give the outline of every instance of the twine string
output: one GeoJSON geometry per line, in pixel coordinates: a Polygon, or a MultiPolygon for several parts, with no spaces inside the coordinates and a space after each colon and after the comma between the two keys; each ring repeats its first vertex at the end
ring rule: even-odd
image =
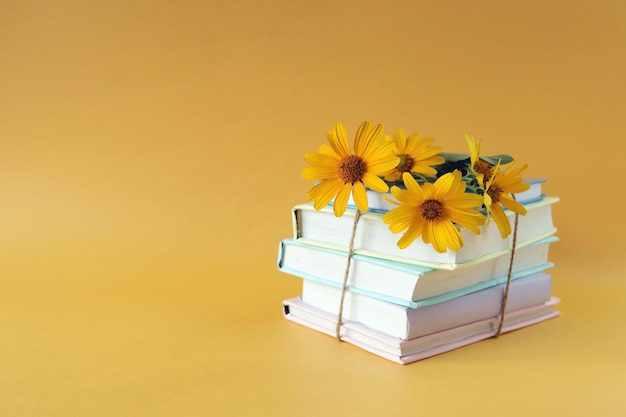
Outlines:
{"type": "MultiPolygon", "coordinates": [[[[511,253],[507,276],[507,279],[505,287],[500,311],[499,316],[499,321],[498,325],[497,330],[494,336],[496,338],[501,334],[504,321],[505,312],[507,305],[509,293],[510,285],[512,278],[513,272],[514,258],[516,249],[517,239],[518,223],[519,215],[515,212],[514,221],[514,227],[513,232],[511,253]]],[[[515,196],[516,195],[512,194],[513,199],[515,200],[515,196]]]]}
{"type": "Polygon", "coordinates": [[[348,250],[347,258],[347,262],[344,274],[341,292],[340,302],[339,307],[337,320],[336,327],[336,336],[337,340],[341,341],[340,329],[341,329],[343,318],[343,312],[345,296],[347,289],[347,285],[350,269],[352,257],[357,226],[358,222],[360,218],[361,214],[360,210],[356,209],[355,215],[348,250]]]}
{"type": "MultiPolygon", "coordinates": [[[[341,336],[340,332],[343,321],[343,312],[348,279],[349,275],[357,226],[362,213],[357,209],[355,213],[348,250],[346,266],[343,279],[335,333],[337,340],[341,341],[341,336]]],[[[496,338],[501,334],[503,326],[505,311],[507,306],[511,280],[512,280],[515,252],[516,252],[518,225],[519,215],[515,212],[511,253],[508,270],[506,283],[505,287],[499,315],[499,321],[497,330],[494,336],[496,338]]]]}

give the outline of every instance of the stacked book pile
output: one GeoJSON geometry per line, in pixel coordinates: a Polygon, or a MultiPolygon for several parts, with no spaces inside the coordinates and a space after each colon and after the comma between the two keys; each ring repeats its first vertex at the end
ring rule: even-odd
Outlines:
{"type": "Polygon", "coordinates": [[[292,321],[343,340],[384,358],[405,364],[454,349],[502,333],[511,331],[555,317],[560,313],[553,308],[559,300],[552,296],[551,276],[547,272],[553,265],[548,259],[549,246],[557,240],[552,219],[552,205],[559,199],[547,196],[542,191],[542,180],[527,180],[531,185],[529,189],[514,196],[527,210],[525,217],[506,211],[514,232],[503,240],[493,220],[481,227],[481,233],[477,235],[461,227],[460,231],[464,244],[460,250],[440,253],[420,240],[402,251],[396,246],[397,239],[381,219],[384,213],[392,208],[381,193],[368,193],[369,210],[361,214],[353,234],[355,207],[351,201],[344,215],[337,218],[333,213],[332,204],[318,211],[310,204],[297,205],[293,210],[294,236],[279,243],[278,269],[303,280],[302,295],[283,302],[285,317],[292,321]],[[353,236],[354,240],[351,254],[348,245],[353,236]],[[504,295],[508,280],[509,284],[506,300],[504,295]],[[347,279],[344,291],[344,276],[347,270],[347,279]]]}

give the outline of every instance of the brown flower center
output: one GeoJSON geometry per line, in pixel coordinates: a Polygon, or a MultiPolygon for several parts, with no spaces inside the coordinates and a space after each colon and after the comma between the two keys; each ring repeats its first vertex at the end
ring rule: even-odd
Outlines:
{"type": "Polygon", "coordinates": [[[414,159],[409,155],[405,154],[398,155],[399,158],[400,156],[400,161],[397,167],[397,170],[403,173],[406,172],[410,172],[411,169],[414,165],[414,159]]]}
{"type": "Polygon", "coordinates": [[[478,159],[474,165],[474,169],[477,173],[482,174],[483,174],[484,181],[488,181],[491,177],[493,173],[493,166],[490,164],[486,162],[479,159],[478,159]]]}
{"type": "Polygon", "coordinates": [[[359,157],[355,155],[348,155],[342,159],[339,163],[338,167],[339,177],[346,183],[352,183],[361,179],[363,175],[366,171],[366,162],[359,157]]]}
{"type": "Polygon", "coordinates": [[[491,197],[493,203],[497,203],[499,202],[502,189],[496,186],[492,186],[487,190],[487,194],[491,197]]]}
{"type": "Polygon", "coordinates": [[[440,220],[443,216],[444,208],[443,203],[437,200],[425,200],[420,207],[422,211],[421,215],[425,220],[429,221],[433,221],[440,220]]]}

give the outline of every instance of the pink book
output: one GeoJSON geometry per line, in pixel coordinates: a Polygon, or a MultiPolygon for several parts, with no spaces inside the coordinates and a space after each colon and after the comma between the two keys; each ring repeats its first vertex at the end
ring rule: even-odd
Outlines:
{"type": "MultiPolygon", "coordinates": [[[[342,340],[388,360],[402,364],[407,364],[452,350],[494,336],[499,322],[498,316],[442,330],[408,340],[402,340],[371,329],[361,324],[349,321],[343,321],[340,333],[342,340]]],[[[284,314],[287,319],[331,336],[335,337],[336,315],[330,314],[306,304],[299,297],[283,301],[284,314]]],[[[560,301],[553,296],[549,301],[538,305],[507,312],[501,333],[506,333],[556,317],[561,314],[553,307],[560,301]]]]}

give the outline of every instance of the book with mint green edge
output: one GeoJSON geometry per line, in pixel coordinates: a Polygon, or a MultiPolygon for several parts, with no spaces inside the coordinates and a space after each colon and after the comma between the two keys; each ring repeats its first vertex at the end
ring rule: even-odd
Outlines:
{"type": "MultiPolygon", "coordinates": [[[[488,254],[511,250],[513,242],[513,233],[503,240],[493,220],[480,227],[481,233],[477,235],[463,227],[458,227],[465,245],[457,251],[448,251],[440,254],[430,245],[418,239],[405,249],[399,249],[396,244],[401,235],[392,233],[382,219],[383,214],[369,211],[361,214],[356,230],[353,253],[394,260],[440,269],[454,269],[460,264],[488,254]]],[[[316,211],[310,202],[293,207],[292,214],[294,238],[312,245],[333,246],[347,250],[352,231],[355,210],[347,209],[343,217],[335,217],[332,208],[328,206],[316,211]]],[[[552,219],[552,205],[560,200],[555,197],[546,197],[537,202],[526,204],[527,214],[518,218],[517,247],[523,246],[525,242],[552,235],[556,232],[552,219]]],[[[514,213],[506,210],[509,221],[513,223],[514,213]]]]}
{"type": "MultiPolygon", "coordinates": [[[[342,314],[344,320],[358,322],[372,329],[400,339],[406,340],[472,322],[498,316],[501,310],[505,283],[441,302],[414,309],[394,304],[381,300],[349,291],[345,293],[342,314]]],[[[539,305],[549,301],[552,295],[552,285],[551,276],[543,272],[540,272],[512,281],[506,307],[506,312],[539,305]]],[[[304,279],[301,298],[307,304],[337,317],[341,296],[341,289],[304,279]]]]}
{"type": "MultiPolygon", "coordinates": [[[[508,275],[508,266],[510,259],[510,251],[497,256],[489,255],[462,265],[456,270],[438,270],[410,264],[355,254],[352,260],[347,290],[402,306],[417,308],[442,302],[506,282],[508,275]],[[367,267],[374,268],[374,273],[363,280],[367,267]]],[[[335,249],[309,246],[298,241],[289,239],[282,242],[279,247],[278,270],[303,279],[317,282],[338,288],[342,288],[347,253],[335,249]],[[301,259],[309,252],[322,256],[313,257],[310,262],[299,268],[288,266],[291,262],[286,254],[293,247],[305,250],[295,254],[296,260],[301,259]],[[316,270],[315,265],[321,265],[325,271],[316,270]]],[[[518,249],[516,255],[518,262],[514,264],[513,281],[550,268],[555,265],[547,260],[549,245],[559,240],[556,236],[550,236],[518,249]]]]}

